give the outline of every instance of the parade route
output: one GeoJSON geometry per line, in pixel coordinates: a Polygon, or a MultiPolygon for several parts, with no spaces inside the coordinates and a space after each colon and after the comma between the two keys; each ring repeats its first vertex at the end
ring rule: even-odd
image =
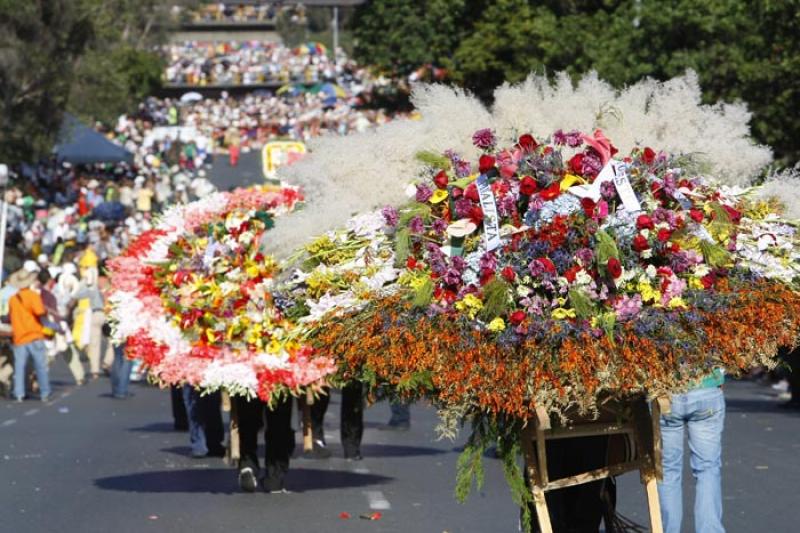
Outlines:
{"type": "MultiPolygon", "coordinates": [[[[105,377],[78,389],[68,384],[60,361],[54,365],[54,400],[47,404],[29,400],[21,404],[5,401],[0,406],[0,466],[3,481],[0,493],[4,531],[25,532],[71,531],[124,533],[146,531],[197,532],[261,531],[280,532],[488,532],[517,530],[517,512],[511,500],[498,461],[486,458],[486,486],[461,506],[453,498],[456,461],[461,443],[435,440],[436,411],[421,404],[412,407],[412,429],[407,432],[384,432],[376,428],[390,417],[386,402],[367,408],[362,462],[348,462],[343,459],[338,436],[338,395],[334,395],[326,421],[326,435],[335,456],[328,460],[293,459],[287,485],[292,494],[240,494],[235,471],[218,458],[191,459],[187,433],[173,432],[168,392],[140,384],[131,387],[136,396],[124,401],[111,399],[105,377]],[[381,512],[381,520],[369,521],[358,516],[381,512]]],[[[728,412],[724,442],[723,491],[728,532],[793,531],[789,510],[797,498],[792,482],[800,474],[798,433],[800,413],[780,410],[770,388],[746,382],[727,384],[728,412]]],[[[640,524],[647,524],[646,503],[636,474],[619,477],[619,512],[640,524]]],[[[691,526],[691,491],[685,491],[686,526],[691,526]]]]}

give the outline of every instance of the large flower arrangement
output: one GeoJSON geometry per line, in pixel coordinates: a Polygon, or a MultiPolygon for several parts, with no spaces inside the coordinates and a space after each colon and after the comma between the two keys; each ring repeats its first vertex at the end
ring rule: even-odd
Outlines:
{"type": "Polygon", "coordinates": [[[303,197],[291,187],[266,187],[215,194],[194,203],[175,207],[166,213],[154,229],[141,235],[127,251],[110,263],[113,319],[117,341],[126,341],[127,357],[143,360],[156,380],[163,383],[188,383],[208,390],[225,389],[232,393],[269,399],[277,393],[288,391],[298,392],[304,386],[320,386],[334,369],[331,358],[315,356],[312,349],[291,339],[292,325],[274,305],[272,289],[278,270],[276,262],[260,252],[263,235],[272,225],[272,217],[290,212],[303,197]]]}
{"type": "Polygon", "coordinates": [[[406,290],[376,299],[346,320],[331,321],[311,337],[317,348],[341,360],[350,368],[432,396],[456,419],[468,415],[526,419],[535,405],[559,413],[591,411],[600,397],[645,392],[655,394],[686,388],[719,367],[734,373],[756,364],[769,364],[780,345],[795,345],[800,327],[800,296],[794,290],[800,274],[797,227],[779,217],[775,205],[754,199],[750,190],[719,187],[704,179],[690,158],[674,156],[645,147],[617,159],[613,145],[601,133],[557,132],[543,144],[525,134],[511,147],[500,149],[491,130],[479,130],[472,139],[484,152],[475,166],[452,152],[421,155],[430,168],[414,189],[414,203],[399,210],[385,209],[387,232],[393,233],[396,265],[403,268],[397,283],[406,290]]]}

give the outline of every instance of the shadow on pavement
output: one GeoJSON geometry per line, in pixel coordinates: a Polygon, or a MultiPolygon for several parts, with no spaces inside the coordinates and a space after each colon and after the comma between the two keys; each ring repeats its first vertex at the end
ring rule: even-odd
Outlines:
{"type": "Polygon", "coordinates": [[[157,422],[138,427],[128,428],[127,431],[136,432],[172,433],[170,432],[180,433],[184,433],[187,431],[179,431],[174,429],[173,423],[167,422],[157,422]]]}
{"type": "Polygon", "coordinates": [[[447,453],[447,450],[428,447],[395,445],[371,444],[363,444],[361,447],[362,455],[366,457],[399,457],[422,456],[427,456],[438,455],[447,453]]]}
{"type": "MultiPolygon", "coordinates": [[[[196,493],[231,494],[240,492],[235,469],[225,468],[223,469],[191,469],[148,472],[95,479],[94,485],[104,490],[138,493],[196,493]]],[[[393,478],[371,474],[361,474],[348,471],[337,471],[316,469],[294,468],[289,471],[286,481],[287,488],[292,491],[299,492],[368,486],[385,483],[393,478]]]]}

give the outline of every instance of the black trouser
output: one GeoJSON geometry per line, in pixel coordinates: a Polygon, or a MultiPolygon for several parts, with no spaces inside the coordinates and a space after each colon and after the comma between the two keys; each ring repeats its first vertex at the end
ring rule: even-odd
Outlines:
{"type": "MultiPolygon", "coordinates": [[[[340,434],[345,457],[351,457],[359,454],[363,433],[363,416],[364,412],[363,387],[360,382],[354,381],[344,386],[341,391],[340,434]]],[[[320,395],[313,403],[310,410],[313,439],[324,442],[324,419],[330,400],[330,389],[326,389],[324,394],[320,395]]],[[[298,407],[301,412],[306,400],[301,396],[298,400],[298,407]]]]}
{"type": "Polygon", "coordinates": [[[214,454],[220,454],[224,452],[224,428],[221,410],[221,394],[218,390],[217,392],[201,395],[198,399],[203,428],[209,453],[214,454]]]}
{"type": "Polygon", "coordinates": [[[183,399],[182,386],[178,385],[170,385],[170,393],[172,413],[174,424],[174,428],[177,430],[188,430],[188,420],[185,405],[183,399]]]}
{"type": "MultiPolygon", "coordinates": [[[[596,481],[546,492],[546,500],[552,526],[554,533],[595,533],[599,531],[601,521],[608,512],[603,497],[604,488],[611,483],[607,480],[603,479],[596,481]]],[[[600,436],[550,440],[546,442],[548,477],[552,480],[568,477],[603,467],[607,462],[608,437],[600,436]]],[[[531,512],[533,524],[533,531],[539,531],[535,508],[531,506],[531,512]]],[[[606,525],[607,531],[612,526],[606,525]]],[[[616,499],[613,494],[611,500],[616,499]]]]}
{"type": "Polygon", "coordinates": [[[287,396],[271,409],[264,403],[256,399],[249,401],[241,397],[236,397],[239,428],[240,448],[239,468],[252,467],[257,473],[259,469],[259,461],[257,456],[258,434],[265,418],[266,422],[264,435],[265,441],[265,464],[266,474],[264,480],[264,490],[279,490],[283,488],[284,478],[289,469],[291,448],[290,444],[293,439],[293,432],[291,427],[292,407],[292,398],[287,396]]]}
{"type": "Polygon", "coordinates": [[[352,381],[343,387],[340,416],[341,420],[340,427],[340,434],[345,457],[352,457],[360,454],[360,447],[363,435],[364,425],[363,421],[364,411],[363,386],[360,381],[352,381]]]}
{"type": "Polygon", "coordinates": [[[787,349],[783,349],[779,352],[781,356],[788,364],[790,368],[790,372],[788,372],[787,378],[790,386],[789,390],[791,394],[791,403],[800,403],[800,348],[790,351],[787,349]]]}

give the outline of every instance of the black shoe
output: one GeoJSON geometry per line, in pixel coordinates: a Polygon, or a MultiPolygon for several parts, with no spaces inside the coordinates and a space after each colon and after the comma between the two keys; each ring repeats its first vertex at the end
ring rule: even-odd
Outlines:
{"type": "Polygon", "coordinates": [[[344,457],[348,461],[359,461],[363,460],[363,457],[360,452],[356,452],[351,454],[346,453],[344,457]]]}
{"type": "Polygon", "coordinates": [[[284,482],[283,477],[276,479],[270,479],[265,477],[263,480],[263,488],[264,492],[272,494],[284,493],[288,493],[284,486],[284,482]]]}
{"type": "Polygon", "coordinates": [[[410,427],[410,423],[396,423],[390,422],[386,424],[379,426],[378,429],[384,431],[409,431],[410,427]]]}
{"type": "Polygon", "coordinates": [[[251,467],[244,467],[239,472],[239,478],[238,478],[240,489],[245,492],[252,493],[256,491],[257,487],[257,480],[254,472],[251,467]]]}

